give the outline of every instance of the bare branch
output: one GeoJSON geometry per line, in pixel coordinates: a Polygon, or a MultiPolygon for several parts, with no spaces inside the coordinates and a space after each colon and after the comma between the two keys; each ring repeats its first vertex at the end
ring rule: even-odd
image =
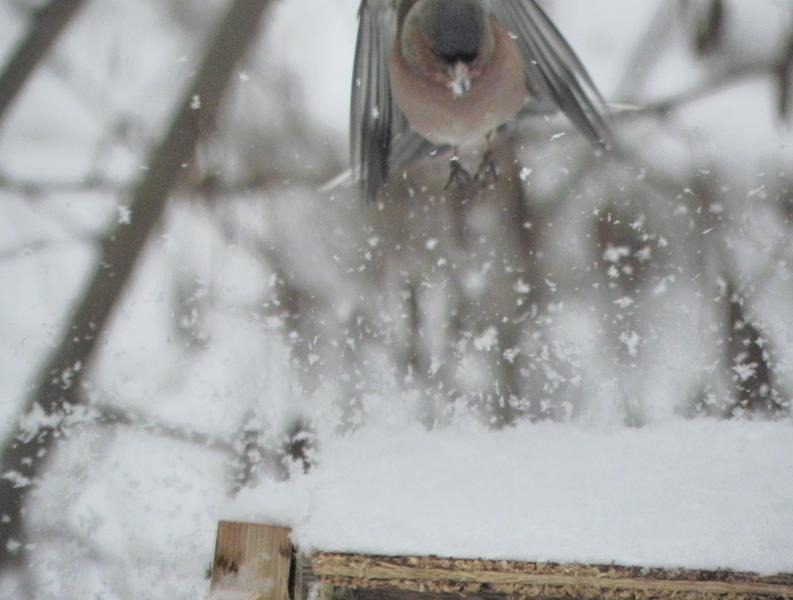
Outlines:
{"type": "Polygon", "coordinates": [[[714,94],[727,87],[750,80],[773,75],[773,70],[768,64],[758,63],[725,70],[713,76],[703,79],[685,90],[646,104],[636,109],[631,109],[619,112],[615,117],[620,120],[626,120],[634,118],[647,116],[664,117],[675,110],[714,94]]]}
{"type": "Polygon", "coordinates": [[[26,84],[38,65],[80,9],[86,4],[86,0],[52,0],[35,13],[33,23],[27,36],[12,55],[0,74],[0,125],[7,111],[26,84]]]}
{"type": "Polygon", "coordinates": [[[178,183],[184,165],[192,160],[200,137],[215,120],[235,66],[255,38],[260,20],[271,0],[234,0],[210,42],[202,63],[161,144],[151,154],[148,169],[136,187],[131,205],[132,222],[117,224],[104,240],[100,258],[94,273],[68,319],[60,344],[42,367],[25,404],[24,413],[42,415],[41,426],[35,433],[20,428],[3,449],[1,458],[0,503],[4,513],[0,533],[0,571],[25,562],[24,506],[28,490],[45,466],[47,456],[55,444],[57,431],[50,422],[67,408],[82,403],[82,381],[96,354],[99,340],[134,271],[138,259],[164,211],[167,198],[178,183]]]}
{"type": "Polygon", "coordinates": [[[113,425],[126,427],[176,441],[197,446],[230,455],[235,455],[234,445],[219,437],[174,425],[157,422],[142,413],[129,409],[102,403],[103,404],[92,404],[91,408],[98,412],[98,422],[108,425],[113,425]]]}
{"type": "Polygon", "coordinates": [[[675,4],[667,0],[661,0],[657,11],[644,35],[640,37],[638,42],[632,53],[622,74],[620,82],[617,86],[616,98],[624,101],[634,97],[641,88],[653,68],[662,55],[662,47],[668,40],[671,27],[677,8],[675,4]]]}

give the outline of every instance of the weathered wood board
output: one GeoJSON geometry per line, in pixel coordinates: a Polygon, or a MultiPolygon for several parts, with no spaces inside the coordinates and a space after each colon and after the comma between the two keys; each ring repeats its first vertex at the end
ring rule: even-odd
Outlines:
{"type": "Polygon", "coordinates": [[[255,524],[221,521],[218,527],[217,538],[211,578],[210,600],[290,600],[289,588],[290,570],[293,564],[293,554],[290,539],[290,530],[286,528],[255,524]]]}
{"type": "Polygon", "coordinates": [[[465,598],[480,600],[521,599],[566,600],[580,599],[595,600],[793,600],[793,573],[768,576],[724,570],[715,571],[570,564],[440,558],[436,557],[390,557],[320,552],[295,556],[290,545],[289,529],[238,523],[221,523],[212,578],[212,600],[449,600],[465,598]]]}
{"type": "Polygon", "coordinates": [[[646,569],[634,567],[450,559],[431,557],[382,557],[319,553],[310,558],[311,577],[336,595],[347,598],[444,598],[448,597],[566,599],[715,600],[793,599],[793,575],[764,576],[730,571],[711,571],[646,569]]]}

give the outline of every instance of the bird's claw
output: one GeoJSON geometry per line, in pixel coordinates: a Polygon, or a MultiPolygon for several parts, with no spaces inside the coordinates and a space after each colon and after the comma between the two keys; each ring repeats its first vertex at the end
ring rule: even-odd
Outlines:
{"type": "Polygon", "coordinates": [[[498,179],[498,171],[494,159],[488,151],[484,156],[474,176],[474,179],[479,186],[483,188],[495,183],[498,179]]]}
{"type": "Polygon", "coordinates": [[[448,190],[453,185],[461,189],[470,185],[475,179],[462,165],[459,159],[454,157],[449,161],[450,169],[450,173],[449,178],[443,190],[448,190]]]}

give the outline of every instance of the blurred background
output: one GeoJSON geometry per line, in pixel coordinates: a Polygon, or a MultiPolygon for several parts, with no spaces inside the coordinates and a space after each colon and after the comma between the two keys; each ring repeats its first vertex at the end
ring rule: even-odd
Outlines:
{"type": "Polygon", "coordinates": [[[439,427],[467,414],[496,429],[522,421],[558,420],[598,427],[644,427],[678,418],[789,419],[793,374],[793,290],[791,285],[793,208],[793,3],[789,0],[570,0],[543,2],[613,106],[619,150],[598,157],[561,117],[536,118],[505,131],[498,141],[499,181],[476,195],[442,191],[448,172],[446,156],[420,165],[394,182],[387,202],[365,208],[352,189],[317,190],[347,167],[348,107],[358,0],[0,0],[0,425],[3,449],[0,488],[0,596],[7,598],[193,598],[204,593],[216,522],[237,490],[271,479],[283,480],[321,460],[322,440],[377,423],[439,427]]]}

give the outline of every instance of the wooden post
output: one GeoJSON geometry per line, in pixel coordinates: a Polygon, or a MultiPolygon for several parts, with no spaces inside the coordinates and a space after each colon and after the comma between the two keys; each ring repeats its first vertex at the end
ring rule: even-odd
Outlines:
{"type": "Polygon", "coordinates": [[[257,524],[221,521],[218,526],[216,546],[212,572],[210,600],[289,600],[289,581],[292,562],[291,529],[257,524]]]}

